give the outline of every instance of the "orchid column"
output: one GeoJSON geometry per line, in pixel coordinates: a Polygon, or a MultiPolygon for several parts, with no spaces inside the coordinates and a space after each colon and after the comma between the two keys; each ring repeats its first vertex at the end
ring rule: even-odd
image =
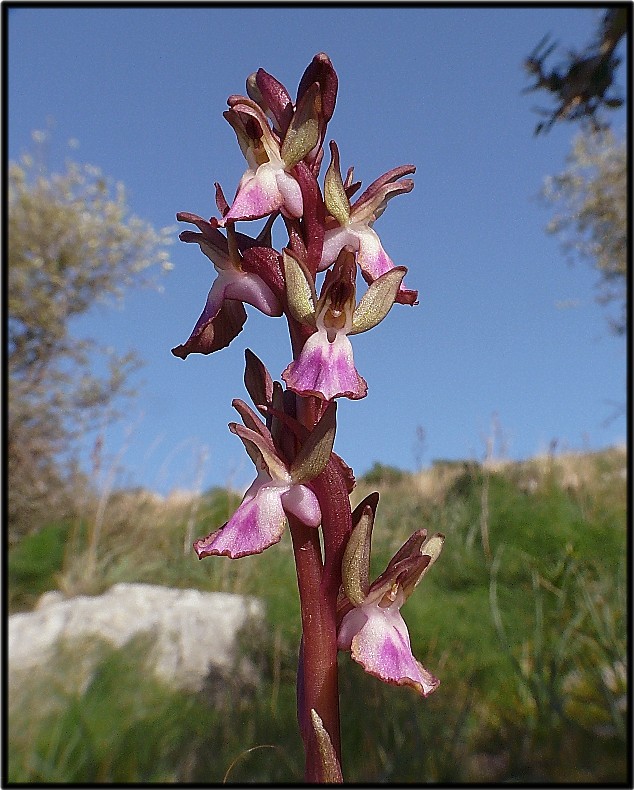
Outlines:
{"type": "Polygon", "coordinates": [[[369,495],[352,513],[349,496],[355,486],[353,472],[333,450],[336,428],[336,398],[365,398],[368,384],[355,367],[350,337],[378,326],[395,303],[416,305],[417,292],[404,287],[405,267],[393,265],[373,227],[391,197],[412,190],[413,165],[393,169],[373,182],[353,204],[349,201],[361,185],[353,180],[353,167],[342,178],[338,145],[330,141],[330,161],[321,188],[318,181],[327,126],[335,107],[338,80],[329,58],[323,52],[315,56],[300,80],[295,103],[283,85],[261,68],[246,80],[247,96],[230,95],[225,117],[234,130],[248,165],[230,206],[217,183],[215,199],[219,218],[179,212],[177,219],[197,226],[180,234],[182,241],[197,243],[218,272],[190,337],[171,352],[184,359],[191,353],[209,354],[227,346],[243,330],[246,303],[272,317],[286,316],[293,359],[275,382],[262,362],[247,348],[244,383],[256,410],[237,398],[232,402],[242,421],[228,426],[242,442],[255,467],[256,476],[231,520],[193,545],[199,558],[220,555],[235,559],[259,553],[279,542],[288,521],[296,564],[302,623],[297,686],[298,720],[306,754],[305,781],[342,782],[337,671],[337,650],[345,650],[369,673],[388,683],[409,686],[425,698],[440,682],[414,658],[400,608],[439,555],[444,538],[418,529],[393,557],[385,571],[371,584],[369,578],[371,535],[379,494],[369,495]],[[271,228],[278,217],[285,227],[289,242],[280,252],[273,248],[271,228]],[[265,225],[255,237],[237,231],[235,224],[265,218],[265,225]],[[357,302],[356,286],[358,269],[368,286],[357,302]]]}

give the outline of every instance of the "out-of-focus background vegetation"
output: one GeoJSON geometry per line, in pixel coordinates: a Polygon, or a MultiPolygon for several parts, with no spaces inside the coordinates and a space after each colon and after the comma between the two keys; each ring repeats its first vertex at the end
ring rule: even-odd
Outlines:
{"type": "MultiPolygon", "coordinates": [[[[269,782],[296,781],[303,773],[303,756],[295,718],[295,673],[300,623],[290,539],[256,557],[197,561],[189,548],[192,538],[209,533],[231,515],[241,496],[229,488],[217,488],[185,498],[114,486],[117,459],[104,458],[102,440],[96,441],[89,470],[77,462],[82,433],[111,423],[129,396],[129,375],[139,360],[72,334],[73,321],[100,299],[118,299],[127,288],[152,280],[169,264],[166,233],[132,216],[123,187],[112,183],[97,168],[70,163],[65,173],[49,173],[37,147],[9,168],[8,473],[8,554],[7,597],[9,614],[31,610],[42,593],[58,589],[67,596],[101,593],[119,581],[255,595],[266,604],[267,636],[242,636],[242,647],[259,671],[257,688],[230,687],[223,699],[172,691],[144,673],[145,642],[105,651],[90,684],[79,693],[61,692],[68,664],[61,658],[37,678],[9,719],[8,780],[18,782],[269,782]]],[[[353,503],[375,489],[381,493],[371,562],[377,574],[412,531],[422,527],[448,536],[441,559],[404,608],[415,654],[442,682],[427,701],[407,690],[385,686],[340,655],[344,775],[351,782],[625,782],[629,771],[626,645],[626,449],[617,447],[590,453],[551,453],[525,462],[505,462],[497,428],[487,442],[480,461],[437,461],[415,474],[379,464],[358,481],[353,503]]],[[[559,103],[539,134],[561,120],[587,121],[574,145],[567,170],[549,180],[543,196],[557,207],[549,229],[596,268],[602,299],[624,308],[626,231],[625,146],[597,121],[610,79],[609,58],[601,48],[621,30],[607,15],[591,54],[604,71],[592,71],[582,53],[563,70],[547,70],[538,49],[528,62],[538,90],[550,91],[559,103]],[[585,83],[579,80],[579,63],[586,63],[585,83]]],[[[615,335],[626,331],[624,310],[610,320],[615,335]]]]}
{"type": "MultiPolygon", "coordinates": [[[[522,463],[436,462],[430,469],[414,475],[378,465],[356,485],[355,502],[373,489],[381,492],[374,540],[373,569],[378,573],[414,529],[440,530],[448,536],[441,559],[403,609],[415,655],[442,680],[440,688],[424,701],[409,690],[383,685],[340,653],[344,768],[347,781],[442,782],[514,781],[604,783],[625,781],[627,753],[626,662],[626,509],[624,449],[614,449],[587,455],[552,455],[522,463]]],[[[50,666],[46,686],[34,679],[34,700],[11,715],[9,735],[9,778],[15,781],[114,782],[187,781],[235,781],[292,782],[303,774],[303,756],[295,719],[295,674],[300,622],[290,538],[260,556],[199,562],[182,544],[194,512],[196,536],[205,534],[230,515],[240,497],[220,488],[191,501],[160,501],[141,491],[117,491],[108,499],[95,546],[97,501],[87,500],[83,515],[51,522],[17,542],[9,552],[10,611],[28,610],[44,590],[60,589],[69,594],[102,592],[118,581],[131,581],[256,595],[266,603],[268,637],[243,643],[262,677],[256,689],[234,690],[220,704],[200,695],[172,691],[147,677],[138,647],[108,652],[85,692],[64,696],[58,681],[69,665],[50,666]],[[45,695],[58,697],[55,711],[46,713],[45,695]]]]}

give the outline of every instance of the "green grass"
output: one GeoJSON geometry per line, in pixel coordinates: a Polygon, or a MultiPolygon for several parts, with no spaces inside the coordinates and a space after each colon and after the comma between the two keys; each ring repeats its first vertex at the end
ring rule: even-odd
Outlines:
{"type": "Polygon", "coordinates": [[[65,558],[68,554],[69,547],[79,531],[85,536],[85,526],[80,523],[75,530],[70,522],[47,524],[36,533],[27,536],[10,549],[8,556],[9,594],[9,605],[12,611],[27,610],[32,608],[41,594],[57,587],[58,577],[63,571],[65,558]]]}
{"type": "MultiPolygon", "coordinates": [[[[627,780],[625,659],[626,653],[626,502],[622,455],[610,452],[587,457],[592,480],[581,487],[565,487],[561,473],[552,463],[529,489],[524,483],[529,470],[514,466],[495,472],[460,465],[440,500],[418,494],[412,477],[381,468],[359,483],[358,499],[375,484],[381,493],[374,538],[373,571],[378,574],[404,539],[419,526],[446,534],[444,553],[403,609],[415,656],[442,681],[439,689],[425,701],[408,689],[390,687],[363,673],[344,653],[339,656],[344,764],[344,774],[349,782],[450,782],[623,783],[627,780]],[[489,559],[482,548],[481,522],[484,485],[488,487],[489,559]]],[[[175,694],[142,673],[143,644],[107,652],[89,688],[79,696],[61,699],[56,714],[38,713],[38,705],[25,705],[9,719],[9,768],[12,781],[139,782],[233,782],[294,782],[302,776],[303,756],[295,720],[295,672],[299,626],[296,580],[289,536],[263,554],[234,561],[223,558],[200,560],[182,550],[189,510],[135,513],[133,509],[109,520],[100,543],[94,591],[118,581],[137,581],[256,595],[265,601],[268,625],[264,641],[253,643],[244,635],[242,644],[260,670],[258,691],[234,688],[229,680],[220,701],[204,695],[175,694]]],[[[81,585],[82,533],[64,557],[64,528],[54,524],[33,538],[24,539],[9,555],[9,600],[20,607],[51,585],[81,585]]],[[[219,526],[235,508],[236,498],[216,489],[202,499],[196,517],[196,538],[219,526]]]]}

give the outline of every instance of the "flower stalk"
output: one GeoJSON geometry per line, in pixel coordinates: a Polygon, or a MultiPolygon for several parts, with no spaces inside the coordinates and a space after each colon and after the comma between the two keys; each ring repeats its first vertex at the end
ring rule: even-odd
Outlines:
{"type": "Polygon", "coordinates": [[[297,679],[297,716],[305,751],[305,781],[315,783],[343,782],[337,661],[338,650],[347,651],[369,674],[394,685],[409,685],[424,698],[440,683],[413,655],[400,608],[438,557],[444,538],[419,529],[410,537],[374,583],[369,580],[371,537],[379,495],[371,494],[352,512],[350,498],[355,484],[353,472],[334,451],[337,398],[359,399],[367,396],[368,384],[355,367],[351,337],[380,325],[395,304],[417,305],[417,292],[404,288],[405,266],[394,266],[373,227],[392,197],[412,190],[413,165],[397,167],[375,180],[353,204],[349,201],[361,184],[353,181],[353,168],[342,178],[338,146],[330,141],[330,162],[320,187],[319,178],[328,123],[335,109],[338,78],[327,55],[319,52],[301,77],[295,103],[284,86],[262,68],[247,78],[246,96],[230,95],[224,116],[233,129],[248,166],[230,204],[216,183],[216,205],[220,216],[208,220],[186,211],[176,217],[198,228],[181,232],[181,241],[198,244],[217,272],[203,309],[188,339],[171,352],[184,360],[191,353],[211,354],[229,345],[241,332],[247,317],[245,303],[271,317],[286,316],[293,357],[277,381],[254,353],[247,348],[244,382],[256,410],[237,398],[233,404],[242,421],[228,427],[242,442],[257,472],[238,509],[227,522],[193,544],[198,557],[223,556],[235,560],[263,552],[280,541],[288,522],[296,567],[302,626],[297,679]],[[288,243],[279,251],[272,245],[272,226],[279,218],[288,233],[288,243]],[[237,231],[236,224],[267,218],[256,237],[237,231]],[[368,286],[357,300],[357,272],[368,286]]]}

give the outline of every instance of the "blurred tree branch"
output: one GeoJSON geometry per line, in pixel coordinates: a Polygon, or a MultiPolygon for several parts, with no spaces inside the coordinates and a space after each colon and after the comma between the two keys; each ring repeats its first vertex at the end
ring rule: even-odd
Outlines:
{"type": "Polygon", "coordinates": [[[619,316],[609,319],[612,331],[621,336],[626,330],[627,242],[628,234],[627,187],[627,156],[625,140],[617,141],[609,130],[599,131],[587,131],[576,136],[566,170],[559,174],[547,178],[542,193],[544,200],[559,209],[547,226],[547,231],[558,236],[566,253],[571,257],[588,260],[600,275],[598,301],[604,304],[619,302],[619,316]]]}
{"type": "Polygon", "coordinates": [[[544,63],[557,47],[557,43],[548,44],[549,36],[543,38],[524,62],[525,69],[536,81],[523,92],[548,91],[557,104],[553,111],[537,108],[537,112],[548,117],[536,125],[535,135],[548,131],[557,121],[586,121],[594,131],[606,127],[598,112],[603,108],[611,109],[622,106],[624,99],[617,94],[607,95],[614,86],[615,72],[621,60],[613,54],[619,42],[627,33],[630,11],[627,6],[616,6],[607,9],[603,15],[594,39],[582,52],[569,51],[566,61],[548,71],[544,63]]]}
{"type": "Polygon", "coordinates": [[[46,135],[35,132],[36,152],[8,165],[8,301],[7,348],[9,395],[7,444],[8,466],[9,540],[40,528],[42,516],[49,519],[62,516],[69,506],[69,475],[64,463],[76,438],[106,414],[112,414],[114,401],[131,393],[128,377],[139,363],[132,352],[118,353],[102,347],[95,340],[75,337],[71,325],[75,318],[88,312],[98,302],[121,298],[127,288],[153,282],[156,270],[171,267],[164,247],[169,241],[169,229],[158,230],[129,213],[123,184],[113,184],[94,166],[67,162],[64,173],[49,173],[40,156],[46,135]],[[98,366],[107,368],[106,373],[96,374],[98,366]]]}

